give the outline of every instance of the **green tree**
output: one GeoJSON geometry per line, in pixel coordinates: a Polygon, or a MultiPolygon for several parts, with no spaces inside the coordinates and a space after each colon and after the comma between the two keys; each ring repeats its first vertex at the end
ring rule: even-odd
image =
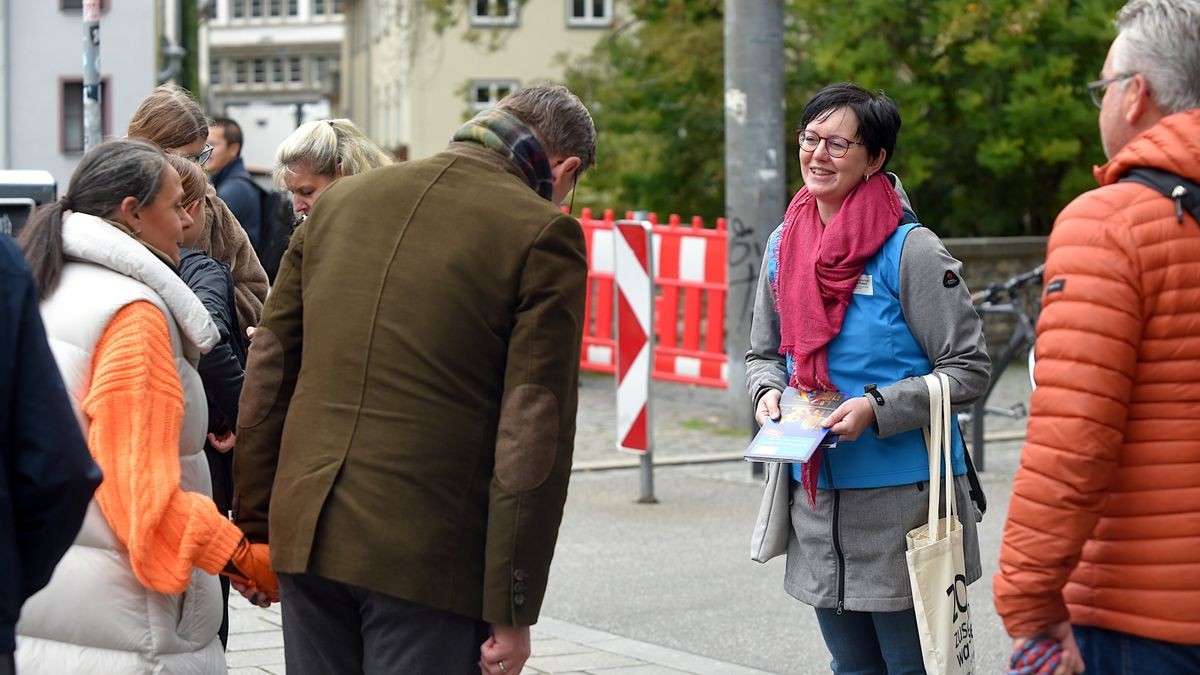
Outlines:
{"type": "MultiPolygon", "coordinates": [[[[892,170],[900,174],[922,218],[943,235],[1044,234],[1065,202],[1093,185],[1090,166],[1103,161],[1094,110],[1081,84],[1097,76],[1113,33],[1112,19],[1123,0],[997,0],[980,4],[951,0],[858,0],[853,3],[831,3],[826,0],[790,0],[786,6],[786,70],[790,157],[797,156],[793,131],[806,101],[825,84],[850,80],[870,89],[882,89],[898,103],[904,121],[892,170]]],[[[566,82],[592,107],[600,133],[600,166],[582,182],[581,199],[590,205],[718,215],[724,210],[722,1],[634,0],[629,6],[631,22],[600,43],[592,55],[569,69],[566,82]]],[[[800,189],[798,161],[788,162],[790,189],[800,189]]]]}
{"type": "Polygon", "coordinates": [[[565,83],[589,105],[599,131],[597,166],[581,178],[578,202],[586,206],[652,210],[661,213],[700,214],[710,220],[724,211],[722,0],[632,0],[627,6],[631,19],[600,41],[592,55],[569,66],[565,83]]]}

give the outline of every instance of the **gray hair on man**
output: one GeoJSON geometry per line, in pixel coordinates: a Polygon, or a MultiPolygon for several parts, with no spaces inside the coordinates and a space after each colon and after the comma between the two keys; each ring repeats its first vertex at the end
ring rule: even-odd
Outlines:
{"type": "Polygon", "coordinates": [[[582,173],[595,164],[596,132],[591,115],[577,96],[564,86],[547,84],[527,87],[512,93],[501,100],[496,107],[517,117],[532,129],[548,155],[577,156],[581,162],[578,173],[582,173]]]}
{"type": "Polygon", "coordinates": [[[1113,55],[1114,73],[1141,73],[1148,80],[1152,97],[1166,115],[1200,107],[1200,0],[1132,0],[1120,10],[1116,21],[1119,44],[1113,55]]]}

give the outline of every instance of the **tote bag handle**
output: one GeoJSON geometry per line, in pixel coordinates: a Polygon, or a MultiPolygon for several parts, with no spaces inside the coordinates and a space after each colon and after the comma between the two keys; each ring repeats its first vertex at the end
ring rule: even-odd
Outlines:
{"type": "Polygon", "coordinates": [[[930,470],[928,520],[928,530],[931,541],[936,541],[948,535],[955,513],[955,501],[952,464],[952,441],[950,421],[949,377],[943,373],[934,373],[923,377],[929,392],[930,423],[924,430],[930,470]],[[946,532],[939,533],[939,509],[941,485],[939,470],[941,462],[939,458],[944,458],[945,470],[946,516],[946,532]]]}

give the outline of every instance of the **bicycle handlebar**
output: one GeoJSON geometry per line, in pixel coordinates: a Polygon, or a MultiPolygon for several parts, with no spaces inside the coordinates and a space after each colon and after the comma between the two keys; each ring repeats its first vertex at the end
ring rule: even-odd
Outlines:
{"type": "Polygon", "coordinates": [[[1017,296],[1017,291],[1033,281],[1041,281],[1045,265],[1039,265],[1026,272],[1014,276],[1003,282],[994,282],[990,284],[983,290],[972,294],[971,299],[973,303],[990,302],[1004,293],[1010,298],[1017,296]]]}

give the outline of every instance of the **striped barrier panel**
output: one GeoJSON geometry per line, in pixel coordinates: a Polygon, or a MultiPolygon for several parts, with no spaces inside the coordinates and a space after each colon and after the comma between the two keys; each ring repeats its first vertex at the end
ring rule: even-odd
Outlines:
{"type": "MultiPolygon", "coordinates": [[[[658,340],[654,352],[653,375],[654,379],[725,388],[728,380],[724,338],[725,297],[727,292],[727,235],[724,218],[716,220],[716,229],[706,229],[700,217],[694,217],[689,226],[682,226],[678,216],[670,216],[666,225],[657,224],[657,215],[649,214],[653,236],[653,268],[655,276],[655,332],[658,340]]],[[[606,211],[602,219],[594,219],[589,209],[584,209],[581,220],[588,248],[589,268],[585,334],[582,347],[581,369],[594,372],[614,373],[615,364],[613,272],[614,248],[612,210],[606,211]]]]}

